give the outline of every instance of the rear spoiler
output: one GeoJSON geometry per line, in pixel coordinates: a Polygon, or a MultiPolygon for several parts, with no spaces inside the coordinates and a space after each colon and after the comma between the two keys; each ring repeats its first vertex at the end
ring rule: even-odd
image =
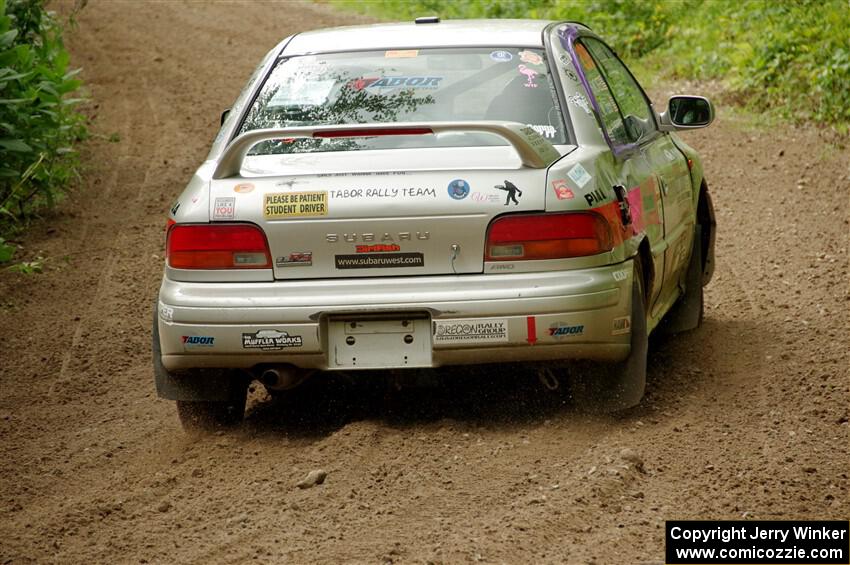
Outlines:
{"type": "Polygon", "coordinates": [[[223,179],[239,175],[244,158],[252,147],[261,142],[276,139],[369,137],[395,135],[425,135],[452,132],[477,132],[490,133],[500,136],[511,144],[519,156],[524,166],[537,169],[546,168],[561,156],[551,143],[529,126],[515,122],[479,121],[468,122],[426,122],[354,124],[299,127],[275,129],[262,129],[249,131],[235,138],[222,152],[212,176],[213,179],[223,179]]]}

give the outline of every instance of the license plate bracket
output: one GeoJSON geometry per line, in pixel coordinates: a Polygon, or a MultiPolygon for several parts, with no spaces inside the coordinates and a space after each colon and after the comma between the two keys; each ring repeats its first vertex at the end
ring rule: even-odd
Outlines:
{"type": "Polygon", "coordinates": [[[428,317],[415,316],[413,317],[395,317],[388,319],[372,319],[355,317],[330,319],[328,323],[329,356],[328,363],[329,369],[366,369],[432,367],[431,321],[428,317]]]}

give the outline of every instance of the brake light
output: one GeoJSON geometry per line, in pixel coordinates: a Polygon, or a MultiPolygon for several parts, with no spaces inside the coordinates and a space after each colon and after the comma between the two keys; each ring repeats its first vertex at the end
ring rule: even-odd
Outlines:
{"type": "Polygon", "coordinates": [[[265,235],[260,228],[252,224],[174,224],[168,232],[166,249],[167,261],[170,267],[180,269],[251,269],[272,268],[271,257],[265,235]]]}
{"type": "Polygon", "coordinates": [[[608,222],[600,215],[588,212],[550,213],[528,215],[510,215],[499,218],[492,222],[488,230],[485,252],[485,261],[505,261],[555,259],[593,255],[612,250],[612,240],[608,222]]]}
{"type": "Polygon", "coordinates": [[[420,135],[433,134],[433,129],[425,127],[389,128],[371,127],[370,128],[339,130],[326,130],[313,133],[312,138],[338,138],[361,137],[394,136],[409,135],[420,135]]]}

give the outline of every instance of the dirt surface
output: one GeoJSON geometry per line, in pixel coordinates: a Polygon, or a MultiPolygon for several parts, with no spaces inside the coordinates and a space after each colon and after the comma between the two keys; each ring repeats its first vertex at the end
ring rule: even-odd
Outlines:
{"type": "Polygon", "coordinates": [[[25,258],[47,257],[40,276],[0,272],[0,563],[466,562],[662,563],[666,519],[848,519],[848,505],[848,354],[848,198],[850,153],[827,143],[813,130],[780,126],[757,130],[723,107],[714,126],[687,137],[702,153],[718,214],[717,270],[707,293],[707,316],[702,329],[656,343],[650,357],[648,394],[639,407],[615,418],[581,416],[563,395],[547,392],[529,371],[510,366],[451,374],[439,388],[389,395],[378,387],[336,381],[314,384],[288,399],[271,401],[260,389],[252,393],[246,425],[237,432],[188,437],[179,426],[173,403],[155,397],[150,360],[150,316],[162,271],[166,210],[204,156],[217,128],[219,113],[232,101],[262,55],[283,37],[295,31],[352,22],[324,7],[296,4],[91,1],[67,41],[91,91],[94,138],[84,146],[84,180],[55,216],[44,220],[23,243],[25,258]],[[295,485],[319,468],[328,474],[323,483],[306,489],[295,485]]]}

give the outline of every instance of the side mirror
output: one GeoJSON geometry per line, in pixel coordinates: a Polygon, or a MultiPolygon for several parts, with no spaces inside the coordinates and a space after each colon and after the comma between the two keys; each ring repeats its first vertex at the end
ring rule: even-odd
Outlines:
{"type": "Polygon", "coordinates": [[[221,114],[220,121],[220,126],[223,126],[230,112],[230,108],[224,110],[221,114]]]}
{"type": "Polygon", "coordinates": [[[706,98],[699,96],[678,95],[670,98],[668,102],[667,111],[659,115],[659,123],[661,131],[672,131],[702,128],[707,126],[714,120],[714,109],[710,101],[706,98]]]}

